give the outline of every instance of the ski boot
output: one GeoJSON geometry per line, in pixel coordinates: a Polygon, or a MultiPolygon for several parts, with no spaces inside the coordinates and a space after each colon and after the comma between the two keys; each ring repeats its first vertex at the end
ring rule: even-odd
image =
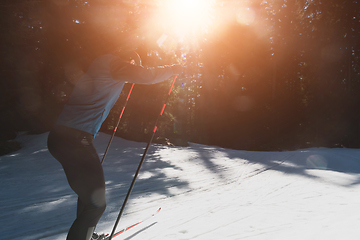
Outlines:
{"type": "Polygon", "coordinates": [[[91,240],[104,240],[105,239],[105,235],[103,234],[99,234],[94,232],[92,236],[91,240]]]}

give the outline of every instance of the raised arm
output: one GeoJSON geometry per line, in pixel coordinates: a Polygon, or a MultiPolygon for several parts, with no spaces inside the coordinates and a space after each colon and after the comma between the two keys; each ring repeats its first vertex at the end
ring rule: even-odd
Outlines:
{"type": "Polygon", "coordinates": [[[119,58],[115,58],[110,65],[111,73],[112,77],[116,80],[140,84],[152,84],[160,82],[165,80],[175,74],[180,74],[180,65],[163,66],[148,68],[136,65],[133,65],[119,58]]]}

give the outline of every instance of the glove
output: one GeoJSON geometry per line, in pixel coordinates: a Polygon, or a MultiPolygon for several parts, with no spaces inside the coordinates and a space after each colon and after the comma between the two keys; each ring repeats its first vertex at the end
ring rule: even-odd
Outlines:
{"type": "Polygon", "coordinates": [[[183,70],[183,67],[181,65],[177,64],[173,65],[171,67],[174,75],[178,75],[182,74],[183,70]]]}

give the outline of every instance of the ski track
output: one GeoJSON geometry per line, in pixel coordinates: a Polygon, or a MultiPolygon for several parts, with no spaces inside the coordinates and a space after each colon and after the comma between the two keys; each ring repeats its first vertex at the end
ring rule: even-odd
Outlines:
{"type": "MultiPolygon", "coordinates": [[[[360,194],[360,150],[352,149],[328,149],[322,148],[280,152],[257,152],[232,150],[192,143],[189,147],[170,147],[154,144],[150,149],[118,228],[129,225],[141,219],[160,207],[163,209],[157,216],[114,239],[157,239],[175,240],[186,239],[249,239],[253,240],[270,239],[325,239],[358,239],[360,232],[357,227],[360,223],[358,215],[360,194]]],[[[38,135],[22,135],[17,138],[24,147],[19,151],[0,157],[1,188],[6,190],[0,192],[0,223],[3,239],[26,240],[64,240],[67,231],[75,217],[76,196],[68,186],[60,165],[51,157],[46,148],[47,133],[38,135]]],[[[115,137],[103,166],[106,178],[107,198],[108,206],[97,228],[99,232],[110,232],[143,152],[146,144],[128,141],[115,137]]],[[[100,133],[94,141],[101,159],[110,136],[100,133]]]]}

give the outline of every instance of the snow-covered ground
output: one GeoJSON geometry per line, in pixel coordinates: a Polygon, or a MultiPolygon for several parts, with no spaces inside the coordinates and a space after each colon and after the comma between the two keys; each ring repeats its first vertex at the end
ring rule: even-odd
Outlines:
{"type": "MultiPolygon", "coordinates": [[[[229,150],[217,147],[193,144],[188,147],[170,147],[153,144],[150,150],[118,228],[124,227],[151,214],[161,206],[162,210],[156,216],[119,236],[115,239],[138,240],[222,239],[278,240],[314,239],[319,240],[360,239],[360,149],[328,149],[322,148],[283,152],[260,152],[229,150]]],[[[0,157],[0,239],[25,240],[64,240],[68,229],[75,217],[76,196],[68,186],[60,164],[52,158],[46,147],[47,133],[39,135],[20,135],[17,139],[24,147],[19,151],[0,157]]],[[[105,172],[107,191],[107,208],[97,228],[97,232],[110,232],[112,228],[134,173],[140,160],[146,144],[133,142],[115,137],[103,166],[105,172]]],[[[94,141],[100,157],[103,154],[110,136],[100,133],[94,141]]]]}

